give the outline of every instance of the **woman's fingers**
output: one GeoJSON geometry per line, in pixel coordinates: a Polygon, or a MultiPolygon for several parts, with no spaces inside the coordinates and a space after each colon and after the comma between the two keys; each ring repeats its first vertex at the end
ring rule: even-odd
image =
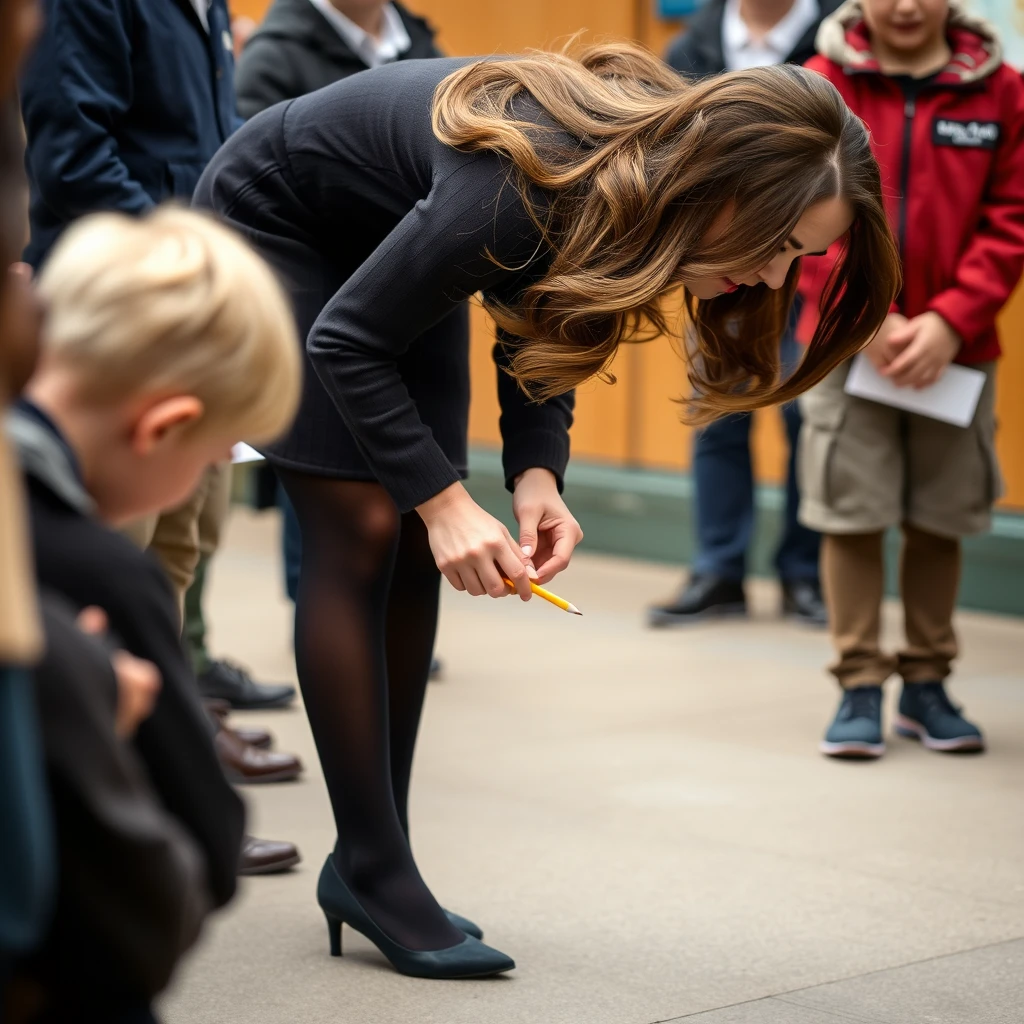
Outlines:
{"type": "Polygon", "coordinates": [[[470,565],[465,565],[460,568],[460,573],[465,590],[472,596],[478,597],[483,596],[488,592],[475,567],[470,565]]]}
{"type": "Polygon", "coordinates": [[[538,569],[538,582],[545,583],[549,581],[560,572],[567,568],[575,548],[584,536],[577,523],[572,523],[559,530],[554,537],[550,556],[538,569]]]}
{"type": "MultiPolygon", "coordinates": [[[[505,530],[505,550],[501,551],[496,561],[501,572],[513,585],[515,591],[522,600],[529,600],[532,596],[530,580],[532,565],[509,532],[505,530]]],[[[510,592],[506,584],[502,580],[506,595],[510,592]]]]}

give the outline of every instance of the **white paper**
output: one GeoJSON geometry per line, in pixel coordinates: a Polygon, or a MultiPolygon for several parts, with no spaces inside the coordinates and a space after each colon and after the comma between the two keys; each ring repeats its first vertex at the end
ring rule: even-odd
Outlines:
{"type": "Polygon", "coordinates": [[[846,393],[865,399],[912,412],[965,428],[972,422],[985,381],[985,375],[982,371],[954,364],[948,367],[938,382],[920,390],[909,387],[898,387],[878,372],[863,352],[854,358],[845,386],[846,393]]]}
{"type": "Polygon", "coordinates": [[[257,451],[250,446],[244,443],[239,443],[233,446],[232,453],[232,463],[235,464],[263,461],[264,457],[257,451]]]}

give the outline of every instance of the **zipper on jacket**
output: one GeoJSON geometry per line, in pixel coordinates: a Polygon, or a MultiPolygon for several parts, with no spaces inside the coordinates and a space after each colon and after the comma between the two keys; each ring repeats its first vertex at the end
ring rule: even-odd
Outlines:
{"type": "Polygon", "coordinates": [[[909,183],[909,176],[912,142],[913,122],[916,110],[916,98],[912,97],[905,100],[904,111],[904,123],[900,186],[900,206],[898,222],[898,244],[900,256],[905,259],[907,220],[907,191],[909,183]]]}

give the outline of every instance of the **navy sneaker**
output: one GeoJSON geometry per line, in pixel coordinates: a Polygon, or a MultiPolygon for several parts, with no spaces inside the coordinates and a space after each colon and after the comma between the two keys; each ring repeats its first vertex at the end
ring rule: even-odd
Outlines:
{"type": "Polygon", "coordinates": [[[844,690],[838,710],[820,746],[820,751],[830,757],[859,759],[879,758],[885,751],[881,720],[883,691],[881,686],[867,686],[844,690]]]}
{"type": "Polygon", "coordinates": [[[901,736],[919,740],[929,749],[946,752],[978,752],[984,749],[984,740],[980,729],[963,717],[962,710],[951,701],[942,682],[904,683],[894,730],[901,736]]]}

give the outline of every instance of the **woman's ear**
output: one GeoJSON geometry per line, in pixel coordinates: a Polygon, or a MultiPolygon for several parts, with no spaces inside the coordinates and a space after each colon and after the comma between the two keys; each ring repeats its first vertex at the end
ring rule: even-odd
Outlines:
{"type": "Polygon", "coordinates": [[[148,406],[135,420],[132,430],[132,447],[135,454],[143,456],[152,454],[158,447],[179,436],[183,431],[201,418],[204,412],[202,400],[190,395],[178,395],[159,400],[148,406]]]}

